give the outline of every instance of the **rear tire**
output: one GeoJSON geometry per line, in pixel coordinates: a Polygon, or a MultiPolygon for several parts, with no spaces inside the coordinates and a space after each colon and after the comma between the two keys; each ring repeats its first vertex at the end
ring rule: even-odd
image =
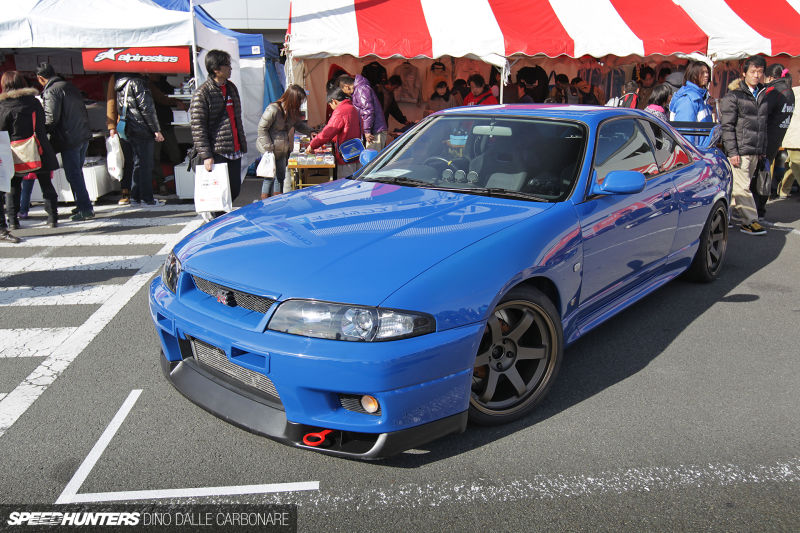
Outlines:
{"type": "Polygon", "coordinates": [[[711,282],[717,278],[723,265],[727,247],[728,231],[728,211],[723,201],[716,201],[703,228],[698,249],[692,263],[687,271],[687,277],[693,281],[704,282],[711,282]]]}
{"type": "Polygon", "coordinates": [[[527,415],[545,397],[558,372],[563,354],[563,335],[560,317],[552,301],[537,289],[530,287],[519,287],[512,290],[503,298],[489,317],[479,348],[474,367],[468,416],[471,423],[482,425],[497,425],[507,423],[527,415]]]}

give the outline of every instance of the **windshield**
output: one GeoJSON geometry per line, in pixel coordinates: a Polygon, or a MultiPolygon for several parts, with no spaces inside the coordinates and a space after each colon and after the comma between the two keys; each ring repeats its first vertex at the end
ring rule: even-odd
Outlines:
{"type": "Polygon", "coordinates": [[[402,138],[370,165],[360,177],[365,180],[389,182],[433,188],[459,189],[466,193],[510,196],[548,201],[560,201],[566,198],[573,186],[581,167],[586,139],[586,126],[573,122],[536,118],[513,117],[453,116],[436,116],[413,133],[402,138]]]}

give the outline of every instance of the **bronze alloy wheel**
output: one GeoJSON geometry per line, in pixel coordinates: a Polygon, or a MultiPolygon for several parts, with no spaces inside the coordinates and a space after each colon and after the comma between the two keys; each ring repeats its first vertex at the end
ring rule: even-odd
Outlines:
{"type": "Polygon", "coordinates": [[[486,425],[502,424],[524,416],[545,396],[557,373],[562,358],[563,340],[560,318],[552,302],[539,290],[528,287],[521,287],[513,290],[500,302],[489,318],[479,348],[474,366],[469,413],[471,422],[486,425]]]}

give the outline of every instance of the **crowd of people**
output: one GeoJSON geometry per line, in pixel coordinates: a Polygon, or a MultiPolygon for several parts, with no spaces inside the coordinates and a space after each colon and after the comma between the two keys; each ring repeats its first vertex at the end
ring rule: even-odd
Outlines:
{"type": "MultiPolygon", "coordinates": [[[[682,73],[641,67],[637,79],[625,82],[619,95],[606,100],[601,89],[577,77],[556,74],[551,88],[543,68],[526,66],[517,72],[518,103],[561,103],[639,108],[662,120],[674,122],[720,122],[724,150],[733,169],[732,218],[745,234],[765,234],[764,219],[771,182],[769,176],[781,146],[787,149],[789,167],[777,189],[779,197],[788,197],[794,180],[800,184],[800,119],[792,121],[797,92],[787,71],[780,63],[767,66],[762,56],[752,56],[743,62],[741,78],[734,81],[714,108],[708,92],[711,68],[703,62],[690,62],[682,73]]],[[[34,179],[40,183],[50,227],[58,226],[57,195],[50,178],[59,164],[54,154],[59,154],[76,203],[71,219],[78,222],[95,217],[81,171],[90,137],[86,108],[78,90],[55,73],[50,64],[42,63],[35,72],[42,88],[41,98],[18,71],[3,73],[0,100],[0,129],[7,130],[12,140],[29,138],[35,131],[41,145],[41,166],[33,171],[15,173],[9,193],[0,196],[0,240],[19,242],[8,230],[20,228],[19,218],[26,218],[34,179]]],[[[260,153],[272,152],[275,162],[275,177],[263,179],[261,199],[281,193],[292,145],[290,131],[314,136],[307,149],[311,153],[332,141],[337,147],[358,138],[367,149],[380,150],[387,144],[389,116],[405,127],[412,125],[398,105],[394,95],[403,83],[399,75],[388,76],[379,64],[373,63],[354,76],[341,70],[334,72],[327,86],[328,119],[318,133],[306,123],[301,111],[307,92],[298,85],[289,85],[280,98],[266,107],[258,124],[257,148],[260,153]]],[[[107,125],[110,137],[119,135],[126,162],[122,178],[121,205],[162,206],[163,202],[154,196],[152,177],[159,183],[157,146],[179,157],[175,135],[164,112],[179,103],[164,94],[168,89],[158,75],[125,74],[113,75],[107,90],[107,125]]],[[[241,160],[247,149],[239,92],[231,78],[231,58],[227,52],[212,49],[204,58],[208,78],[193,94],[190,107],[192,146],[189,159],[211,171],[215,164],[227,164],[232,199],[236,200],[241,188],[241,160]]],[[[438,81],[424,108],[424,115],[452,107],[497,104],[497,75],[488,84],[481,74],[473,74],[465,80],[438,81]]],[[[345,176],[357,171],[358,161],[334,149],[338,175],[345,176]]],[[[703,148],[712,136],[687,136],[688,140],[703,148]]]]}

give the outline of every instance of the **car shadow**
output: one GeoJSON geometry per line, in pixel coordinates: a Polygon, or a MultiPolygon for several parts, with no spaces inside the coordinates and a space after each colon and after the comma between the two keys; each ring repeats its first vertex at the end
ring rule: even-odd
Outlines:
{"type": "Polygon", "coordinates": [[[470,424],[465,433],[442,438],[412,451],[384,460],[379,464],[393,468],[415,468],[469,451],[533,426],[558,414],[639,372],[659,356],[695,320],[717,302],[744,303],[757,300],[759,295],[741,287],[741,283],[776,259],[789,239],[799,239],[787,234],[793,230],[789,224],[800,220],[800,206],[795,201],[772,201],[768,206],[768,219],[777,223],[765,236],[750,236],[740,233],[737,228],[730,228],[727,256],[720,276],[714,283],[704,284],[688,282],[680,278],[671,282],[585,335],[566,349],[560,371],[548,395],[530,415],[507,425],[486,427],[470,424]]]}

